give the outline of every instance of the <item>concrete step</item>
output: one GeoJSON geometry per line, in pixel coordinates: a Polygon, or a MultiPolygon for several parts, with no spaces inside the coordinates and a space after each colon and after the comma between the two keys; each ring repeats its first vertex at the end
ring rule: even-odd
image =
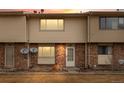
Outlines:
{"type": "Polygon", "coordinates": [[[81,71],[80,70],[80,68],[76,67],[67,67],[63,68],[64,71],[73,72],[81,71]]]}
{"type": "Polygon", "coordinates": [[[48,72],[52,70],[52,66],[48,65],[36,65],[34,66],[28,70],[34,72],[40,72],[38,71],[44,72],[48,72]]]}

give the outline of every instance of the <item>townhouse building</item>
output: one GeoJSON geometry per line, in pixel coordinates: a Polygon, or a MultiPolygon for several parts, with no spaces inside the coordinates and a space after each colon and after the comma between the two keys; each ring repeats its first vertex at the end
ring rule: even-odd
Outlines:
{"type": "Polygon", "coordinates": [[[32,71],[40,71],[40,69],[50,68],[49,71],[53,70],[58,71],[68,70],[70,68],[74,69],[78,67],[82,71],[86,69],[92,69],[92,70],[96,69],[103,70],[101,69],[110,70],[118,70],[123,69],[124,59],[124,36],[123,38],[124,30],[124,12],[116,11],[108,11],[110,12],[102,11],[92,11],[84,13],[70,13],[66,14],[60,13],[56,14],[47,14],[41,13],[43,14],[32,13],[30,14],[22,12],[17,11],[15,12],[1,12],[0,15],[0,69],[4,69],[27,70],[32,71]]]}

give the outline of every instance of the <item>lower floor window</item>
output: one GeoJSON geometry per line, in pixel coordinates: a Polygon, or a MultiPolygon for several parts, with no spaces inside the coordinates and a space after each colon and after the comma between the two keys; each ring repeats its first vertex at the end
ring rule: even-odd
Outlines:
{"type": "Polygon", "coordinates": [[[111,55],[112,53],[112,47],[110,46],[98,46],[98,54],[101,55],[111,55]]]}
{"type": "Polygon", "coordinates": [[[101,65],[107,65],[111,64],[112,60],[112,47],[110,46],[98,46],[98,64],[101,65]]]}
{"type": "Polygon", "coordinates": [[[42,46],[44,47],[39,47],[38,51],[39,49],[38,54],[38,56],[41,57],[54,57],[55,55],[55,48],[54,47],[50,47],[46,46],[47,47],[42,46]]]}

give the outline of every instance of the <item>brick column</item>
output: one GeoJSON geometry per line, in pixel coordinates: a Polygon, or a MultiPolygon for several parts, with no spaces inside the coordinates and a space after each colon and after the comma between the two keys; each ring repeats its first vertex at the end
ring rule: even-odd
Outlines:
{"type": "Polygon", "coordinates": [[[97,65],[98,61],[97,47],[97,44],[95,44],[91,43],[93,44],[88,44],[88,59],[90,63],[90,67],[93,68],[94,65],[97,65]],[[90,50],[89,51],[89,49],[90,49],[90,50]]]}
{"type": "Polygon", "coordinates": [[[20,53],[20,50],[23,48],[27,48],[27,45],[25,44],[14,44],[15,46],[14,53],[15,51],[14,55],[15,55],[14,59],[15,57],[15,67],[19,70],[24,70],[28,69],[27,62],[28,61],[27,57],[28,59],[27,55],[24,55],[20,53]]]}
{"type": "Polygon", "coordinates": [[[113,44],[113,65],[114,69],[113,67],[114,70],[119,69],[121,68],[119,67],[123,67],[124,69],[124,65],[119,65],[119,62],[117,61],[121,60],[119,59],[124,60],[124,44],[113,44]]]}
{"type": "Polygon", "coordinates": [[[3,68],[5,64],[5,48],[4,44],[0,44],[0,67],[3,68]]]}
{"type": "MultiPolygon", "coordinates": [[[[38,52],[36,53],[30,53],[30,58],[29,62],[30,60],[30,65],[28,66],[32,66],[37,64],[38,62],[38,52]]],[[[38,50],[38,44],[30,44],[30,48],[37,48],[38,50]]]]}
{"type": "Polygon", "coordinates": [[[85,45],[83,44],[75,44],[75,63],[76,67],[84,67],[85,65],[85,45]]]}
{"type": "Polygon", "coordinates": [[[56,44],[55,47],[55,60],[56,64],[63,66],[65,66],[66,59],[66,55],[65,52],[66,54],[65,44],[56,44]]]}

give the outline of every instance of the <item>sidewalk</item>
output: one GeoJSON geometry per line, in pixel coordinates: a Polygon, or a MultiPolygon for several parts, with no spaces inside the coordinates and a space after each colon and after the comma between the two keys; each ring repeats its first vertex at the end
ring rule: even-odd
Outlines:
{"type": "Polygon", "coordinates": [[[100,72],[79,72],[75,73],[69,72],[2,72],[0,75],[0,82],[3,83],[124,83],[124,72],[122,73],[118,72],[120,73],[114,72],[102,72],[98,71],[100,72]]]}
{"type": "Polygon", "coordinates": [[[34,72],[22,71],[24,72],[20,71],[18,72],[0,72],[0,75],[8,75],[6,74],[11,75],[11,74],[14,75],[20,75],[21,74],[32,75],[30,74],[35,75],[48,75],[46,74],[51,75],[62,75],[66,74],[64,75],[69,74],[70,74],[74,75],[72,74],[76,75],[74,74],[80,75],[84,75],[82,74],[87,75],[124,75],[124,71],[94,71],[80,72],[73,71],[67,72],[34,72]]]}

